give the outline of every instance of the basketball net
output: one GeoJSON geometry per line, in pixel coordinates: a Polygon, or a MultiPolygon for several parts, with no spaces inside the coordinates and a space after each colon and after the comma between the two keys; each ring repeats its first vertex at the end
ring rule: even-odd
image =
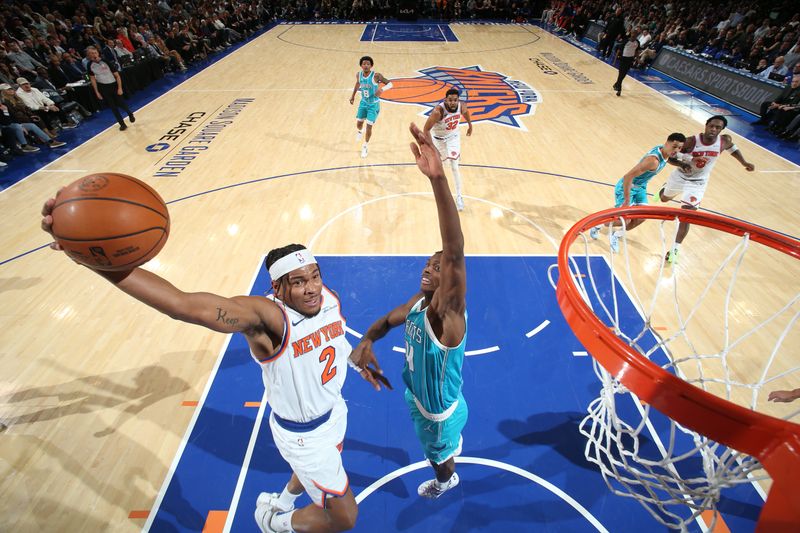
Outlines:
{"type": "MultiPolygon", "coordinates": [[[[800,314],[800,291],[795,258],[751,241],[751,233],[743,231],[736,235],[692,224],[685,260],[675,265],[666,264],[664,257],[672,247],[683,211],[664,208],[625,209],[625,216],[642,209],[636,218],[662,218],[645,222],[629,235],[621,215],[612,218],[623,222],[618,254],[609,250],[610,227],[604,225],[599,241],[589,238],[591,216],[577,224],[561,245],[559,276],[565,275],[565,263],[575,287],[601,324],[642,357],[696,387],[745,408],[797,423],[800,405],[769,403],[766,399],[769,391],[800,387],[798,318],[800,314]],[[784,275],[769,279],[763,273],[764,262],[784,275]],[[758,302],[747,302],[755,293],[758,302]]],[[[691,420],[696,432],[673,420],[667,408],[660,412],[640,399],[640,395],[657,398],[663,385],[649,380],[634,388],[623,376],[630,369],[623,363],[613,375],[602,366],[594,352],[594,370],[600,382],[599,396],[591,402],[579,430],[587,439],[585,454],[588,461],[598,466],[609,488],[616,494],[637,499],[657,521],[669,527],[684,530],[704,512],[702,527],[712,528],[718,517],[716,507],[722,490],[741,483],[769,479],[758,459],[718,443],[701,433],[704,424],[719,429],[714,420],[691,420]]],[[[565,315],[578,334],[570,311],[562,304],[565,315]]],[[[565,298],[559,280],[559,303],[565,298]]],[[[796,436],[800,427],[791,430],[796,436]]]]}

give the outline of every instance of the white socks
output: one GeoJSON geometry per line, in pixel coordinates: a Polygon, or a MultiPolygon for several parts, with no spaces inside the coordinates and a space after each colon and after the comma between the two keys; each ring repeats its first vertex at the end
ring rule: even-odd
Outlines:
{"type": "Polygon", "coordinates": [[[283,489],[277,501],[277,504],[280,509],[293,509],[295,500],[301,495],[297,494],[294,494],[289,491],[288,486],[283,489]]]}
{"type": "Polygon", "coordinates": [[[291,518],[295,511],[294,510],[289,512],[278,512],[273,515],[270,521],[270,526],[275,530],[279,532],[292,532],[293,530],[291,524],[291,518]]]}

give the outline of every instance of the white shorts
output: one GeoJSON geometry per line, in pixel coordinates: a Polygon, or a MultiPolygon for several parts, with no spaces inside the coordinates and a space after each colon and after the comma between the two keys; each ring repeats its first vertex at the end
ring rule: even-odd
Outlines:
{"type": "Polygon", "coordinates": [[[434,145],[439,152],[441,160],[444,161],[449,159],[456,160],[460,159],[460,134],[454,134],[441,139],[433,137],[434,145]]]}
{"type": "Polygon", "coordinates": [[[339,497],[344,495],[349,487],[349,481],[341,459],[340,448],[345,436],[347,421],[347,407],[341,396],[333,408],[329,419],[317,428],[306,432],[289,431],[280,426],[275,419],[274,413],[270,413],[269,423],[275,443],[281,455],[288,463],[301,482],[306,492],[316,505],[325,508],[326,497],[332,496],[339,497]]]}
{"type": "Polygon", "coordinates": [[[677,171],[673,171],[668,178],[664,190],[664,195],[671,198],[676,198],[683,204],[694,207],[698,207],[704,195],[708,182],[707,180],[701,181],[693,181],[687,180],[677,171]]]}

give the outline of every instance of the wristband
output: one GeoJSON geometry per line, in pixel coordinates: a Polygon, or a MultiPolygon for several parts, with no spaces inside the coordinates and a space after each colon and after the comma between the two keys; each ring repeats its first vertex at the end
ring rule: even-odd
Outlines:
{"type": "Polygon", "coordinates": [[[364,370],[363,369],[357,365],[348,357],[347,362],[348,366],[360,373],[364,370]]]}

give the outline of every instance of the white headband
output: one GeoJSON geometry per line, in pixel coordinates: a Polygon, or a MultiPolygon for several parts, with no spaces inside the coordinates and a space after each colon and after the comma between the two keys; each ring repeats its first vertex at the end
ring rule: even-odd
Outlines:
{"type": "Polygon", "coordinates": [[[316,264],[317,261],[308,249],[303,249],[291,253],[277,260],[268,270],[272,280],[276,281],[286,274],[292,271],[312,264],[316,264]]]}

